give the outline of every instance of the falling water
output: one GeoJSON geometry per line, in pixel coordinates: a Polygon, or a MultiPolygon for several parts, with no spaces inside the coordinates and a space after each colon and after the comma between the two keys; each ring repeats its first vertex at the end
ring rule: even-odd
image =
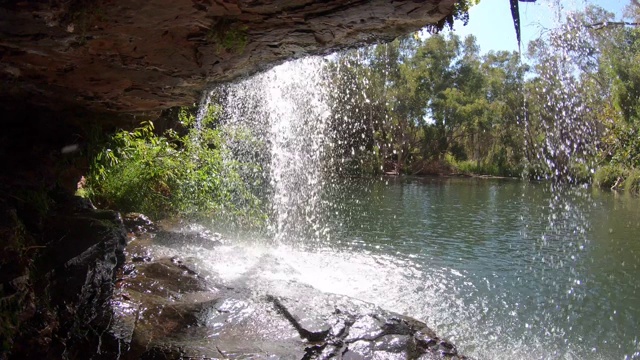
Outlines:
{"type": "MultiPolygon", "coordinates": [[[[630,310],[615,300],[616,294],[609,293],[603,296],[607,299],[593,299],[600,287],[597,277],[586,276],[589,267],[597,268],[593,265],[593,259],[588,253],[599,246],[589,234],[593,232],[596,225],[588,214],[595,212],[600,203],[593,200],[591,195],[584,190],[587,186],[567,186],[566,183],[575,184],[586,182],[595,171],[597,157],[605,129],[597,117],[604,107],[602,99],[606,97],[602,92],[592,90],[600,85],[597,78],[598,66],[598,43],[593,31],[587,24],[613,20],[596,11],[589,12],[574,3],[564,4],[559,1],[550,2],[552,12],[556,15],[554,27],[546,31],[531,48],[538,76],[535,89],[529,89],[526,97],[537,96],[542,107],[536,117],[540,120],[544,141],[534,146],[538,163],[542,163],[546,168],[544,177],[553,181],[546,185],[548,194],[547,219],[544,230],[534,242],[538,252],[534,259],[548,271],[563,274],[552,282],[558,296],[568,305],[542,310],[535,318],[541,317],[553,323],[553,317],[565,317],[568,323],[563,326],[552,326],[544,325],[538,330],[546,337],[563,339],[574,348],[558,350],[546,357],[561,358],[615,358],[601,350],[617,345],[618,349],[627,349],[624,359],[638,358],[638,338],[627,332],[612,345],[610,340],[591,341],[591,354],[587,356],[579,346],[573,347],[577,342],[585,341],[579,335],[572,345],[567,339],[581,333],[581,323],[588,323],[582,310],[591,306],[595,300],[608,303],[602,311],[614,314],[608,319],[610,323],[603,319],[592,325],[592,331],[611,332],[594,329],[604,327],[610,329],[623,328],[622,324],[630,318],[622,319],[616,314],[630,310]],[[575,8],[586,13],[570,11],[566,8],[575,8]],[[548,253],[548,248],[558,248],[557,252],[548,253]],[[583,265],[591,260],[591,265],[583,265]]],[[[532,114],[527,113],[525,127],[528,129],[537,125],[529,123],[532,114]]]]}
{"type": "Polygon", "coordinates": [[[542,60],[538,70],[540,74],[535,96],[540,96],[544,105],[538,118],[542,120],[541,125],[545,136],[536,156],[546,165],[549,178],[573,183],[578,181],[575,174],[581,167],[592,169],[594,165],[587,160],[595,158],[599,136],[598,122],[594,118],[596,105],[581,88],[582,84],[578,78],[580,70],[577,65],[583,54],[574,50],[584,48],[576,45],[575,42],[584,40],[585,33],[580,25],[569,23],[569,25],[556,29],[548,35],[548,46],[540,46],[537,50],[542,60]]]}
{"type": "Polygon", "coordinates": [[[223,102],[225,113],[223,122],[225,127],[234,128],[243,127],[255,130],[254,134],[264,146],[260,151],[268,151],[268,159],[261,162],[266,168],[266,173],[271,186],[270,199],[273,214],[271,228],[275,242],[300,242],[304,239],[319,239],[326,236],[326,228],[321,218],[323,181],[322,164],[328,144],[325,136],[329,111],[326,99],[325,89],[321,87],[323,58],[308,58],[286,63],[260,75],[228,86],[224,90],[225,96],[223,102]]]}
{"type": "Polygon", "coordinates": [[[212,90],[205,90],[203,93],[199,103],[195,121],[197,129],[201,129],[203,120],[207,114],[211,103],[212,95],[212,90]]]}

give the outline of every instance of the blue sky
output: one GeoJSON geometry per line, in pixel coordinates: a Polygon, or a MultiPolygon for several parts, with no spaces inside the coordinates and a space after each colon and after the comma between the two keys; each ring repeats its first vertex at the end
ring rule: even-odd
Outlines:
{"type": "MultiPolygon", "coordinates": [[[[475,35],[481,48],[481,53],[485,53],[491,50],[505,50],[512,51],[518,48],[508,0],[480,0],[479,4],[470,8],[470,20],[467,26],[463,26],[461,22],[454,25],[454,32],[462,37],[471,34],[475,35]]],[[[554,4],[559,2],[567,10],[583,9],[586,4],[596,4],[611,12],[616,13],[616,18],[620,19],[629,0],[570,0],[566,1],[560,0],[537,0],[536,4],[520,2],[521,31],[523,52],[526,48],[526,44],[531,40],[538,38],[543,28],[553,28],[557,22],[557,8],[554,4]]]]}

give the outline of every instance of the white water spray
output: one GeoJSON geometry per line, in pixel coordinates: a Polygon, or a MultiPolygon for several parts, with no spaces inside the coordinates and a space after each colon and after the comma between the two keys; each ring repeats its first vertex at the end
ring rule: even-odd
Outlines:
{"type": "Polygon", "coordinates": [[[238,83],[230,85],[224,89],[225,97],[223,104],[225,114],[223,126],[230,128],[242,127],[253,130],[253,134],[264,147],[259,151],[268,151],[268,156],[263,163],[271,186],[270,201],[273,213],[271,228],[275,241],[297,243],[302,239],[319,239],[325,236],[325,227],[320,217],[322,205],[321,201],[323,185],[322,165],[326,152],[327,138],[325,134],[330,113],[326,100],[325,88],[320,85],[322,81],[322,58],[308,58],[302,60],[286,63],[264,73],[238,83]]]}

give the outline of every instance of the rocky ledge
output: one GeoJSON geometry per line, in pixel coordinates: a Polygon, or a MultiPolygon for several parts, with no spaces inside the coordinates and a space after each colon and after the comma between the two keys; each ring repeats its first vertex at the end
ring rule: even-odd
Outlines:
{"type": "MultiPolygon", "coordinates": [[[[206,272],[197,259],[179,259],[171,254],[187,247],[203,248],[215,252],[221,244],[219,240],[197,233],[168,231],[157,227],[141,215],[122,217],[116,212],[95,210],[88,201],[62,196],[43,225],[42,238],[16,239],[14,261],[0,263],[3,272],[0,284],[0,359],[297,359],[465,359],[449,341],[439,337],[422,322],[349,297],[321,292],[311,286],[290,280],[277,280],[267,286],[245,282],[228,283],[218,274],[206,272]],[[33,263],[24,263],[18,244],[26,251],[40,251],[33,263]]],[[[8,213],[6,220],[15,219],[16,213],[26,210],[9,208],[6,202],[0,214],[8,213]]]]}
{"type": "Polygon", "coordinates": [[[209,84],[231,80],[272,66],[284,60],[314,54],[324,54],[338,49],[381,40],[389,40],[428,25],[440,23],[452,13],[455,0],[322,0],[76,0],[54,1],[19,1],[9,0],[0,2],[0,99],[9,108],[17,103],[36,104],[49,109],[81,109],[101,112],[140,113],[193,104],[209,84]]]}
{"type": "Polygon", "coordinates": [[[52,197],[49,205],[42,204],[37,208],[22,199],[36,196],[45,201],[41,192],[16,192],[10,197],[0,197],[0,232],[6,245],[0,251],[0,359],[85,359],[91,357],[81,355],[95,352],[104,331],[111,320],[111,299],[115,290],[114,278],[125,261],[126,232],[119,213],[106,210],[96,210],[88,201],[61,193],[52,197]],[[43,217],[43,211],[48,207],[47,215],[43,217]]]}
{"type": "Polygon", "coordinates": [[[387,311],[371,304],[344,296],[323,293],[307,285],[289,281],[264,293],[249,288],[233,287],[215,282],[216,274],[201,274],[195,271],[196,266],[178,258],[154,257],[149,245],[156,241],[165,243],[169,240],[215,248],[217,243],[197,235],[168,233],[154,229],[152,233],[145,233],[138,217],[127,252],[127,261],[119,276],[116,290],[111,301],[113,317],[108,330],[103,336],[101,354],[93,358],[148,359],[405,359],[465,359],[450,342],[439,337],[423,323],[414,319],[387,311]]]}

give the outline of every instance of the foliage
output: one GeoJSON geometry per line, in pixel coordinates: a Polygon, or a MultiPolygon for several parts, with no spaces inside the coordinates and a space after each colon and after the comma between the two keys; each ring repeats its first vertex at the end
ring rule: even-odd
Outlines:
{"type": "Polygon", "coordinates": [[[638,194],[639,192],[640,194],[640,169],[632,169],[626,177],[623,184],[623,189],[626,191],[638,194]]]}
{"type": "Polygon", "coordinates": [[[454,21],[458,20],[462,21],[465,26],[469,20],[469,16],[468,12],[471,7],[478,4],[481,0],[457,0],[454,4],[451,14],[445,17],[439,22],[435,25],[429,26],[428,25],[427,30],[432,33],[436,33],[446,27],[453,30],[454,21]]]}
{"type": "MultiPolygon", "coordinates": [[[[34,241],[29,235],[24,225],[20,220],[16,210],[5,206],[4,199],[3,198],[1,208],[0,235],[4,242],[0,251],[0,269],[3,269],[3,278],[15,281],[18,278],[28,273],[33,268],[33,250],[38,247],[34,245],[34,241]]],[[[12,342],[23,320],[21,316],[27,302],[27,292],[22,289],[15,290],[13,285],[6,283],[0,287],[0,351],[5,354],[9,353],[13,344],[12,342]]],[[[16,198],[20,203],[24,200],[16,198]]]]}
{"type": "Polygon", "coordinates": [[[621,179],[624,179],[626,171],[622,166],[616,165],[606,165],[599,168],[595,173],[593,179],[594,184],[601,187],[605,187],[613,189],[620,185],[621,179]]]}
{"type": "Polygon", "coordinates": [[[445,162],[452,168],[454,173],[469,175],[477,174],[500,177],[517,177],[521,175],[523,171],[522,166],[512,168],[510,167],[506,167],[498,162],[471,160],[458,160],[453,154],[447,153],[444,158],[445,162]]]}
{"type": "Polygon", "coordinates": [[[638,29],[622,26],[627,22],[614,22],[614,15],[599,7],[589,6],[583,12],[569,13],[563,25],[530,44],[528,54],[534,65],[534,77],[528,81],[527,90],[529,104],[528,139],[528,159],[538,174],[544,177],[579,182],[593,180],[594,184],[615,189],[634,189],[633,175],[640,164],[640,124],[637,119],[640,106],[640,45],[638,29]]]}
{"type": "Polygon", "coordinates": [[[333,157],[341,164],[347,159],[352,163],[360,162],[362,171],[398,171],[411,174],[431,173],[447,154],[454,157],[448,164],[457,165],[464,161],[467,169],[499,175],[519,175],[523,156],[522,132],[519,122],[523,117],[523,77],[527,66],[520,64],[517,53],[499,52],[481,56],[474,37],[470,36],[463,40],[452,34],[448,36],[434,35],[426,39],[408,36],[389,43],[343,53],[328,65],[330,75],[326,85],[330,87],[333,115],[330,128],[335,145],[333,157]]]}
{"type": "Polygon", "coordinates": [[[221,131],[214,127],[219,111],[218,107],[211,107],[201,123],[197,123],[194,115],[183,109],[180,113],[180,121],[187,133],[181,136],[174,130],[167,131],[162,137],[154,134],[153,122],[143,122],[139,128],[132,131],[118,131],[94,160],[89,180],[90,194],[94,201],[102,205],[124,211],[140,211],[156,219],[171,216],[192,217],[252,225],[258,225],[264,218],[260,200],[242,178],[241,173],[255,170],[258,165],[242,163],[229,159],[221,131]]]}
{"type": "Polygon", "coordinates": [[[623,190],[634,193],[640,193],[640,169],[632,169],[619,165],[606,165],[599,168],[594,175],[594,184],[601,187],[605,187],[614,190],[623,190]]]}
{"type": "MultiPolygon", "coordinates": [[[[481,55],[473,35],[462,39],[455,35],[407,36],[391,42],[340,54],[328,65],[329,73],[327,83],[334,111],[329,133],[335,145],[332,150],[337,172],[399,172],[413,174],[441,173],[448,171],[476,174],[518,176],[572,183],[594,182],[603,186],[631,189],[636,187],[634,171],[640,167],[640,29],[624,26],[627,22],[615,22],[614,15],[598,7],[590,6],[583,12],[569,13],[564,23],[529,44],[526,63],[522,63],[519,54],[514,52],[491,52],[481,55]],[[621,26],[605,26],[613,22],[621,26]]],[[[639,8],[632,8],[634,16],[640,17],[639,8]]],[[[472,2],[459,3],[463,8],[472,2]]]]}
{"type": "Polygon", "coordinates": [[[217,52],[227,51],[233,53],[242,53],[248,43],[248,27],[244,25],[239,25],[230,20],[222,19],[216,22],[211,28],[207,34],[207,40],[215,43],[217,47],[217,52]]]}

